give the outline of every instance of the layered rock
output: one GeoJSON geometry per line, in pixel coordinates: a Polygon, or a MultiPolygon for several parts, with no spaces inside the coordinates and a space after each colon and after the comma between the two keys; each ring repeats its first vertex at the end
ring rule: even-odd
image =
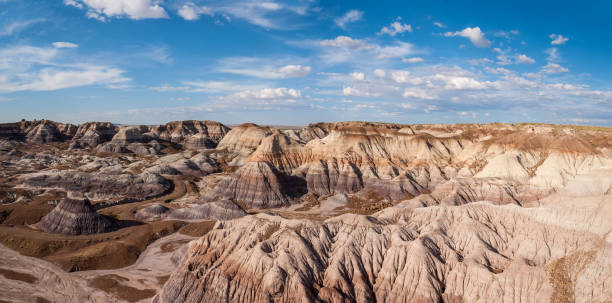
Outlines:
{"type": "Polygon", "coordinates": [[[171,211],[169,208],[159,203],[156,203],[143,208],[137,211],[134,217],[141,220],[157,220],[165,218],[171,211]]]}
{"type": "Polygon", "coordinates": [[[231,201],[224,199],[211,202],[204,202],[201,204],[191,207],[174,210],[169,216],[170,219],[187,220],[230,220],[242,217],[248,215],[245,211],[231,201]]]}
{"type": "Polygon", "coordinates": [[[214,159],[203,153],[199,153],[195,155],[184,153],[179,153],[171,155],[165,156],[158,159],[153,166],[149,167],[145,171],[150,173],[174,175],[189,175],[199,177],[213,173],[218,172],[219,168],[214,159]]]}
{"type": "Polygon", "coordinates": [[[219,222],[213,230],[190,246],[179,267],[153,302],[354,302],[545,302],[561,300],[568,289],[574,300],[581,302],[604,302],[610,298],[612,282],[607,278],[612,270],[612,246],[600,234],[583,231],[589,223],[556,225],[539,219],[535,212],[559,213],[560,209],[532,210],[479,203],[460,206],[438,206],[411,210],[391,209],[375,217],[345,215],[320,223],[304,220],[288,220],[262,214],[227,222],[219,222]]]}
{"type": "Polygon", "coordinates": [[[169,181],[158,175],[147,173],[136,175],[125,174],[111,175],[100,173],[88,173],[70,170],[64,171],[53,170],[39,173],[29,174],[24,176],[24,186],[31,188],[42,188],[59,189],[70,193],[85,194],[89,199],[96,200],[140,200],[161,195],[172,189],[172,185],[169,181]]]}
{"type": "Polygon", "coordinates": [[[105,142],[110,141],[117,132],[117,127],[109,122],[86,122],[88,123],[81,124],[78,128],[72,139],[70,147],[74,149],[79,148],[91,147],[95,147],[100,144],[105,142]]]}
{"type": "Polygon", "coordinates": [[[267,127],[261,127],[251,123],[247,123],[235,127],[230,131],[226,135],[219,143],[217,149],[224,151],[227,155],[227,162],[232,166],[239,166],[244,164],[251,153],[255,151],[263,139],[272,133],[271,129],[267,127]]]}
{"type": "Polygon", "coordinates": [[[193,149],[204,149],[215,148],[221,140],[230,130],[229,128],[219,122],[211,121],[202,121],[188,120],[186,121],[178,121],[170,122],[164,125],[155,126],[151,130],[151,134],[163,140],[179,144],[186,148],[193,149]]]}
{"type": "Polygon", "coordinates": [[[82,199],[64,198],[50,213],[43,217],[41,221],[37,224],[38,228],[46,232],[70,235],[90,234],[110,232],[117,228],[118,224],[112,219],[99,214],[95,211],[88,199],[82,199]]]}
{"type": "Polygon", "coordinates": [[[13,250],[0,244],[0,271],[6,275],[0,275],[0,293],[2,293],[2,300],[9,302],[88,302],[97,303],[112,302],[118,300],[114,296],[100,289],[94,287],[85,279],[74,275],[63,270],[57,266],[49,262],[36,258],[24,256],[13,250]]]}
{"type": "Polygon", "coordinates": [[[247,208],[265,208],[289,205],[292,197],[298,196],[305,193],[305,184],[283,175],[267,162],[249,162],[241,167],[228,178],[221,181],[214,189],[207,193],[204,199],[207,201],[216,201],[222,199],[229,199],[247,208]]]}
{"type": "Polygon", "coordinates": [[[140,155],[151,155],[158,154],[162,148],[161,144],[144,133],[148,132],[148,127],[144,126],[128,126],[126,127],[120,127],[118,132],[113,136],[112,140],[97,147],[96,149],[98,152],[121,153],[134,153],[140,155]]]}

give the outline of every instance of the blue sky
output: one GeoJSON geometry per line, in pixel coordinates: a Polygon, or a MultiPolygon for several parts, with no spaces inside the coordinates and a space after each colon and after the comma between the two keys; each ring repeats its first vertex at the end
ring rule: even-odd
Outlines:
{"type": "Polygon", "coordinates": [[[183,119],[216,120],[226,123],[248,122],[297,125],[320,121],[364,120],[409,123],[535,122],[573,124],[612,125],[612,2],[606,1],[329,1],[163,0],[0,0],[0,121],[7,122],[23,119],[46,118],[63,122],[107,121],[130,124],[151,124],[183,119]]]}

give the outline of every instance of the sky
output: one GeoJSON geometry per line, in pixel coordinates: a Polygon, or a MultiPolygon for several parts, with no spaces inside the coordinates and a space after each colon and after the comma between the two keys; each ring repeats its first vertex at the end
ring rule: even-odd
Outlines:
{"type": "Polygon", "coordinates": [[[357,1],[143,0],[0,0],[0,122],[12,122],[24,119],[49,119],[62,122],[108,121],[125,124],[156,124],[179,120],[214,120],[229,124],[248,122],[278,125],[304,125],[311,122],[357,120],[408,123],[455,123],[532,122],[612,126],[612,1],[357,1]]]}

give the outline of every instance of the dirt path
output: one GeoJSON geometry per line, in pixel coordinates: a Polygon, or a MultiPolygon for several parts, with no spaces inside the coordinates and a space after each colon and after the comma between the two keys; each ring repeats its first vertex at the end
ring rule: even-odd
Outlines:
{"type": "Polygon", "coordinates": [[[151,199],[112,206],[99,210],[99,213],[114,217],[120,220],[135,220],[134,216],[135,212],[143,206],[156,203],[161,203],[170,208],[176,207],[170,203],[166,203],[166,201],[171,201],[183,197],[187,192],[186,183],[185,185],[186,180],[181,176],[163,176],[166,178],[171,179],[174,185],[173,191],[166,195],[151,199]]]}
{"type": "Polygon", "coordinates": [[[160,289],[177,266],[171,260],[174,253],[178,251],[190,241],[198,238],[176,233],[175,233],[158,240],[149,245],[134,264],[120,269],[104,270],[94,270],[71,273],[71,275],[87,280],[90,286],[100,289],[121,299],[130,302],[148,302],[153,295],[160,289]]]}

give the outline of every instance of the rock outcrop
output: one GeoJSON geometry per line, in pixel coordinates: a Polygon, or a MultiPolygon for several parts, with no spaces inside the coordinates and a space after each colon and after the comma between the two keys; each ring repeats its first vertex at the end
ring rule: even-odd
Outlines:
{"type": "Polygon", "coordinates": [[[116,175],[110,175],[102,173],[88,173],[70,170],[64,171],[56,171],[58,170],[29,174],[24,177],[24,186],[30,188],[59,189],[69,193],[84,194],[88,198],[92,200],[104,200],[119,201],[142,200],[164,194],[172,188],[172,184],[164,178],[158,175],[147,173],[139,175],[122,174],[116,175]]]}
{"type": "Polygon", "coordinates": [[[155,126],[151,130],[151,134],[163,140],[179,144],[184,148],[193,149],[204,149],[215,148],[221,140],[230,130],[229,128],[219,122],[211,121],[202,121],[188,120],[186,121],[178,121],[170,122],[164,125],[155,126]]]}
{"type": "Polygon", "coordinates": [[[231,201],[227,200],[219,200],[212,202],[202,202],[202,204],[196,206],[174,210],[169,216],[170,219],[187,220],[230,220],[242,217],[247,215],[246,212],[231,201]]]}
{"type": "Polygon", "coordinates": [[[46,232],[68,235],[75,235],[88,234],[103,233],[112,231],[117,228],[118,224],[114,219],[98,214],[94,209],[88,199],[75,199],[66,197],[50,213],[43,217],[37,226],[42,230],[46,232]]]}
{"type": "MultiPolygon", "coordinates": [[[[584,232],[588,222],[577,224],[551,224],[544,218],[560,214],[561,209],[541,210],[494,206],[486,202],[460,206],[438,206],[409,210],[392,208],[377,216],[344,215],[321,223],[305,220],[289,220],[261,214],[227,222],[219,222],[213,230],[190,246],[179,268],[170,278],[153,302],[338,302],[544,302],[563,300],[563,294],[580,302],[604,302],[612,296],[609,274],[612,267],[612,247],[603,233],[584,232]]],[[[608,203],[606,214],[611,210],[608,203]]]]}
{"type": "Polygon", "coordinates": [[[79,148],[91,147],[95,147],[104,142],[110,141],[117,132],[117,127],[109,122],[86,122],[88,123],[80,124],[78,128],[72,139],[70,147],[74,149],[79,148]]]}
{"type": "Polygon", "coordinates": [[[171,211],[171,209],[159,203],[155,203],[157,204],[150,205],[141,209],[136,212],[135,217],[140,220],[157,220],[165,218],[171,211]]]}
{"type": "Polygon", "coordinates": [[[300,184],[299,181],[294,181],[281,174],[272,166],[266,162],[249,162],[241,167],[228,178],[223,180],[211,191],[206,194],[205,201],[214,201],[222,199],[229,199],[246,208],[268,208],[289,205],[292,197],[298,196],[305,193],[305,184],[300,184]]]}

